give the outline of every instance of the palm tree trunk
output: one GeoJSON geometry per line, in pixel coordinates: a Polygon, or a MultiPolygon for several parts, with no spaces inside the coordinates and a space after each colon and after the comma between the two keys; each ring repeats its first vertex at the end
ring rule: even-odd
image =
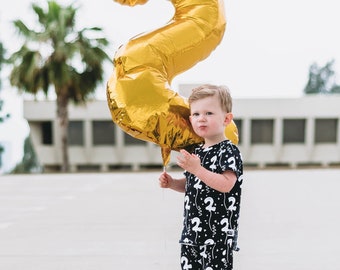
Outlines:
{"type": "Polygon", "coordinates": [[[69,172],[69,165],[68,144],[68,127],[69,123],[68,114],[68,97],[61,94],[57,95],[57,117],[59,125],[60,131],[61,149],[62,157],[61,172],[69,172]]]}

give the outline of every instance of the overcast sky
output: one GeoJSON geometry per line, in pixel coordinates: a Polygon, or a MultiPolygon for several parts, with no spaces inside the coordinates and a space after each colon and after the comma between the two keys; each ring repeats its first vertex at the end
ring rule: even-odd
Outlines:
{"type": "MultiPolygon", "coordinates": [[[[340,39],[339,34],[340,18],[339,14],[340,6],[340,1],[330,0],[287,0],[283,1],[263,0],[230,0],[225,2],[225,6],[227,21],[227,28],[221,44],[213,51],[209,57],[191,69],[176,77],[172,84],[175,90],[178,83],[201,83],[202,81],[229,85],[234,97],[292,97],[301,96],[307,80],[309,66],[314,62],[322,65],[334,58],[336,61],[335,70],[340,73],[340,39]]],[[[171,19],[174,9],[170,1],[166,0],[150,0],[146,4],[133,7],[123,6],[111,0],[76,0],[75,4],[80,6],[77,22],[80,29],[86,26],[99,26],[104,28],[106,37],[112,42],[112,58],[119,45],[126,43],[128,39],[143,32],[159,28],[171,19]]],[[[32,1],[22,0],[11,0],[1,7],[0,14],[0,37],[8,48],[15,47],[13,32],[8,21],[20,18],[30,25],[34,26],[34,18],[30,9],[32,1]]],[[[59,0],[63,4],[71,4],[71,0],[59,0]]],[[[45,3],[45,0],[41,0],[36,3],[45,3]]],[[[111,74],[111,66],[107,74],[111,74]]]]}
{"type": "MultiPolygon", "coordinates": [[[[213,51],[209,57],[191,69],[176,77],[171,84],[174,90],[178,90],[178,84],[185,83],[205,83],[224,84],[229,86],[234,98],[255,97],[298,97],[303,95],[303,90],[308,78],[308,69],[313,62],[322,65],[335,58],[334,70],[340,74],[340,38],[339,34],[340,18],[340,1],[332,0],[287,0],[283,1],[263,0],[232,0],[224,2],[227,20],[227,28],[223,39],[219,46],[213,51]]],[[[108,52],[113,57],[116,50],[120,45],[126,43],[128,39],[143,32],[159,28],[170,20],[175,9],[169,0],[150,0],[146,4],[133,7],[123,6],[111,0],[78,0],[74,1],[66,0],[59,0],[60,4],[69,4],[73,2],[80,6],[77,21],[78,28],[93,26],[103,27],[105,36],[112,42],[108,52]]],[[[18,45],[10,22],[16,19],[21,19],[27,24],[33,27],[35,22],[31,8],[32,1],[24,0],[11,0],[2,5],[0,11],[0,39],[11,53],[16,49],[18,45]]],[[[105,81],[99,89],[98,98],[105,99],[105,81]]],[[[112,72],[112,68],[109,64],[107,71],[107,79],[112,72]]],[[[18,104],[10,107],[18,108],[15,113],[22,114],[18,104]]],[[[3,88],[8,88],[8,83],[3,80],[3,88]]],[[[46,0],[34,1],[40,4],[45,4],[46,0]]],[[[3,91],[2,96],[9,95],[7,91],[3,91]]],[[[22,124],[23,129],[27,130],[26,125],[22,124]]],[[[4,133],[2,124],[0,133],[4,133]]]]}

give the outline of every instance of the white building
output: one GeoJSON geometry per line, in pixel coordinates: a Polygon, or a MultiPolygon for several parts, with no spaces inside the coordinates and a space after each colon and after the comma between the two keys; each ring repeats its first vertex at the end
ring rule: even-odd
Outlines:
{"type": "MultiPolygon", "coordinates": [[[[239,130],[239,146],[242,152],[245,165],[257,167],[284,166],[290,167],[301,166],[335,166],[340,165],[340,96],[334,95],[317,95],[299,98],[261,99],[235,99],[233,107],[234,118],[239,130]]],[[[119,129],[112,121],[109,109],[106,101],[93,101],[84,106],[70,106],[69,111],[70,124],[69,131],[69,154],[72,171],[93,170],[106,171],[124,168],[138,169],[162,166],[162,160],[159,146],[133,138],[119,129]]],[[[56,120],[56,105],[54,101],[24,101],[24,116],[29,123],[32,141],[40,161],[46,170],[58,170],[61,163],[61,154],[57,139],[59,132],[56,120]]],[[[172,161],[175,161],[176,153],[172,153],[172,161]]]]}

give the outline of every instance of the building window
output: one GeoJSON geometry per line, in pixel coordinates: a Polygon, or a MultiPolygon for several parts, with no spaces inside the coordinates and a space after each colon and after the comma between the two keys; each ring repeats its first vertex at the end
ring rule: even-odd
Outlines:
{"type": "Polygon", "coordinates": [[[272,144],[273,142],[274,119],[258,119],[256,120],[252,120],[251,123],[251,143],[254,144],[272,144]]]}
{"type": "Polygon", "coordinates": [[[238,132],[238,144],[241,144],[242,142],[241,137],[242,139],[242,120],[240,119],[234,119],[234,122],[237,128],[238,132]]]}
{"type": "Polygon", "coordinates": [[[53,143],[52,123],[51,121],[44,121],[46,122],[41,122],[41,126],[42,142],[43,145],[52,145],[53,143]]]}
{"type": "Polygon", "coordinates": [[[71,121],[69,122],[68,133],[68,137],[69,145],[72,146],[80,146],[84,145],[84,128],[83,121],[71,121]]]}
{"type": "Polygon", "coordinates": [[[284,119],[283,124],[283,143],[304,143],[305,141],[305,132],[306,120],[304,119],[284,119]]]}
{"type": "Polygon", "coordinates": [[[337,139],[337,127],[338,123],[337,119],[316,119],[315,122],[315,133],[314,131],[315,137],[315,143],[336,143],[337,139]]]}
{"type": "Polygon", "coordinates": [[[146,143],[147,142],[139,139],[137,139],[128,134],[124,132],[124,139],[125,145],[145,145],[146,143]]]}
{"type": "Polygon", "coordinates": [[[93,121],[92,123],[93,141],[93,145],[114,145],[115,143],[115,126],[113,122],[114,121],[93,121]]]}

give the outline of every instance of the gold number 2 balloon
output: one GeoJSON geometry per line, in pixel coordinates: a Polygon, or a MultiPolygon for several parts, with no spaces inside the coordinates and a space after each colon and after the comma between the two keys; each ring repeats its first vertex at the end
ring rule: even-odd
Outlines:
{"type": "MultiPolygon", "coordinates": [[[[177,151],[203,141],[192,131],[188,117],[190,113],[187,100],[172,90],[170,86],[172,79],[177,75],[189,69],[198,62],[209,56],[223,38],[226,24],[224,13],[224,8],[222,0],[170,0],[175,8],[175,14],[168,24],[151,32],[142,34],[129,40],[129,42],[118,49],[113,60],[115,69],[107,84],[107,101],[114,122],[127,133],[138,139],[152,142],[159,145],[162,151],[163,164],[167,165],[170,159],[171,150],[177,151]]],[[[233,123],[226,128],[226,134],[234,143],[238,142],[237,128],[233,123]]],[[[131,6],[138,4],[144,4],[148,0],[113,0],[119,3],[131,6]]]]}

